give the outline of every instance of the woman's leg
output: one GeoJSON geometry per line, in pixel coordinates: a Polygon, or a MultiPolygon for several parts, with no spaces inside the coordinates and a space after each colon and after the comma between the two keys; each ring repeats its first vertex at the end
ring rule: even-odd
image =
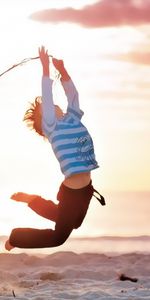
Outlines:
{"type": "MultiPolygon", "coordinates": [[[[44,229],[22,228],[17,228],[13,230],[10,236],[9,241],[12,246],[22,248],[35,248],[54,247],[58,246],[64,243],[71,233],[73,229],[80,226],[86,214],[90,201],[93,192],[90,185],[83,189],[77,190],[70,189],[63,186],[62,185],[58,194],[59,203],[57,207],[57,216],[56,221],[55,230],[49,229],[44,229]]],[[[41,210],[37,212],[41,214],[41,210]]],[[[41,203],[41,199],[39,203],[41,203]]],[[[42,215],[46,213],[42,213],[42,215]]]]}
{"type": "Polygon", "coordinates": [[[62,230],[58,232],[56,230],[48,229],[44,229],[24,228],[17,228],[13,229],[10,235],[9,239],[9,243],[12,247],[6,250],[11,250],[11,248],[15,247],[22,248],[40,248],[55,247],[59,246],[64,243],[69,236],[73,228],[70,228],[70,231],[66,231],[66,230],[65,226],[64,229],[62,226],[62,230]]]}
{"type": "MultiPolygon", "coordinates": [[[[65,201],[58,203],[57,210],[57,218],[55,228],[55,230],[49,229],[45,229],[23,228],[17,228],[13,229],[9,238],[9,244],[13,246],[13,247],[26,248],[36,248],[55,247],[60,245],[64,243],[69,236],[72,230],[73,230],[74,224],[73,215],[71,217],[70,213],[71,209],[73,214],[73,207],[71,205],[71,200],[69,206],[67,205],[66,201],[65,201]]],[[[36,200],[34,200],[35,204],[31,203],[31,208],[39,214],[45,216],[46,211],[46,207],[45,202],[44,202],[40,200],[38,204],[44,203],[44,210],[39,209],[39,207],[36,203],[36,200]]]]}
{"type": "Polygon", "coordinates": [[[33,210],[38,214],[43,217],[55,222],[57,218],[58,209],[58,205],[57,205],[53,202],[50,200],[46,200],[41,197],[42,196],[37,195],[29,194],[21,192],[17,192],[12,195],[11,198],[12,199],[18,202],[22,202],[25,203],[33,210]]]}
{"type": "Polygon", "coordinates": [[[58,213],[58,205],[53,202],[50,200],[46,200],[40,197],[38,198],[33,200],[28,203],[28,206],[35,212],[39,215],[54,222],[56,222],[58,213]]]}
{"type": "MultiPolygon", "coordinates": [[[[57,215],[56,221],[55,230],[49,229],[45,229],[23,228],[17,228],[13,229],[9,238],[9,242],[13,247],[26,248],[35,248],[54,247],[58,246],[64,243],[69,236],[72,231],[74,227],[74,222],[75,224],[74,218],[76,210],[72,203],[71,199],[67,199],[67,201],[63,200],[64,201],[60,201],[57,207],[57,212],[55,216],[57,215]]],[[[45,200],[43,201],[40,198],[36,204],[36,200],[32,201],[29,206],[40,215],[48,217],[47,211],[52,205],[53,207],[53,202],[45,200]],[[46,211],[47,203],[44,202],[49,202],[50,205],[46,211]]],[[[52,219],[52,214],[51,217],[52,219]]]]}

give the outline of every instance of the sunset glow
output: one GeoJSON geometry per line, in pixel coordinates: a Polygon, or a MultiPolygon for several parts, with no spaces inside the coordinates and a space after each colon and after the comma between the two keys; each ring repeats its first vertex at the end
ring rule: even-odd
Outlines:
{"type": "MultiPolygon", "coordinates": [[[[150,15],[146,13],[150,8],[149,1],[115,1],[111,0],[93,1],[74,1],[25,0],[21,1],[17,0],[10,1],[2,0],[0,4],[1,45],[1,56],[0,73],[25,58],[38,56],[38,46],[45,45],[51,55],[64,59],[66,66],[76,85],[80,96],[80,105],[85,113],[83,121],[88,128],[94,140],[96,156],[100,166],[99,170],[93,172],[93,182],[96,188],[105,195],[107,204],[105,208],[101,208],[93,198],[85,223],[73,236],[126,235],[139,235],[150,234],[150,223],[149,219],[150,209],[149,199],[150,193],[150,53],[149,29],[150,15]],[[118,3],[119,18],[115,17],[113,2],[118,3]],[[131,8],[133,12],[132,20],[130,14],[131,8]],[[105,11],[105,18],[102,17],[105,11]]],[[[53,223],[45,220],[36,215],[28,208],[22,204],[15,203],[9,199],[11,194],[18,191],[42,195],[48,199],[56,200],[56,193],[63,178],[56,160],[49,144],[45,142],[33,132],[28,130],[22,121],[24,113],[28,105],[36,96],[41,95],[41,78],[42,72],[39,60],[28,63],[21,67],[17,67],[0,77],[1,116],[0,121],[1,140],[0,155],[1,164],[0,171],[0,221],[1,235],[9,234],[13,227],[26,227],[47,228],[53,226],[53,223]]],[[[55,92],[55,99],[65,110],[66,102],[62,89],[56,81],[55,92]]]]}

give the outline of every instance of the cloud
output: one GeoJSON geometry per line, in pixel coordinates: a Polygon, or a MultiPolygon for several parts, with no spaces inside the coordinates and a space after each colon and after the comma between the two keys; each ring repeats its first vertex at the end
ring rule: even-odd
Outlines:
{"type": "Polygon", "coordinates": [[[114,54],[107,55],[104,57],[116,60],[119,60],[133,63],[137,64],[146,65],[150,65],[150,53],[148,52],[128,52],[130,53],[118,54],[118,55],[116,54],[112,55],[114,54]]]}
{"type": "Polygon", "coordinates": [[[80,9],[76,9],[69,7],[62,9],[49,9],[40,11],[33,13],[30,17],[31,19],[42,22],[57,23],[63,22],[72,23],[78,24],[84,27],[94,28],[115,26],[130,25],[139,25],[143,24],[150,23],[150,1],[148,0],[101,0],[91,5],[87,5],[80,9]]]}

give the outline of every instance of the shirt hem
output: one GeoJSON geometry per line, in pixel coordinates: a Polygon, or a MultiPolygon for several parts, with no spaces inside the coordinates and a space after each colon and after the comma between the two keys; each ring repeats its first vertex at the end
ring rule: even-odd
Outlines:
{"type": "Polygon", "coordinates": [[[97,166],[93,168],[88,170],[74,171],[66,175],[64,173],[65,179],[66,179],[72,175],[84,173],[90,172],[97,169],[98,168],[100,167],[98,166],[97,166]]]}

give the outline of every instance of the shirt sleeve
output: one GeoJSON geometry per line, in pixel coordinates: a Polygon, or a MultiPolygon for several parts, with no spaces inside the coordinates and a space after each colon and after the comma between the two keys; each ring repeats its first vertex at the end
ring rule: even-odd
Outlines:
{"type": "Polygon", "coordinates": [[[72,114],[79,119],[81,119],[84,113],[83,112],[80,108],[79,105],[79,98],[78,91],[77,91],[75,86],[72,80],[71,79],[67,81],[62,81],[62,85],[64,89],[66,97],[67,97],[68,104],[67,111],[68,112],[72,114]]]}
{"type": "Polygon", "coordinates": [[[43,131],[47,137],[52,132],[54,127],[56,123],[55,107],[53,101],[52,86],[53,82],[49,77],[43,76],[42,79],[42,127],[43,131]]]}

